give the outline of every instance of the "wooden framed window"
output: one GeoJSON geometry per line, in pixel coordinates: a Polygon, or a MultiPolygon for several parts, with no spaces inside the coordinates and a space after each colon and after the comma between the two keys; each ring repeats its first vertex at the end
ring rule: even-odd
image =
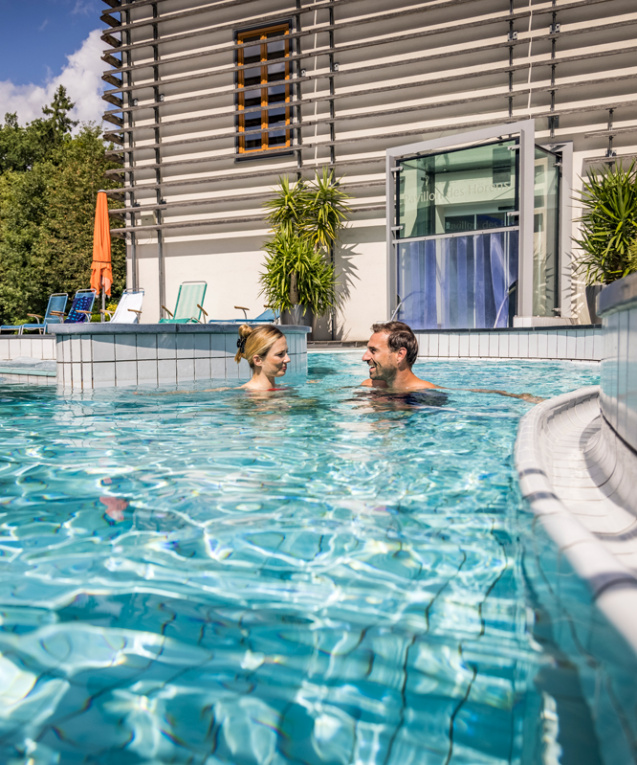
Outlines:
{"type": "Polygon", "coordinates": [[[290,33],[289,23],[283,23],[264,28],[237,32],[237,42],[242,46],[238,50],[238,83],[237,103],[238,115],[238,152],[245,154],[289,147],[291,139],[290,120],[290,40],[281,38],[290,33]]]}

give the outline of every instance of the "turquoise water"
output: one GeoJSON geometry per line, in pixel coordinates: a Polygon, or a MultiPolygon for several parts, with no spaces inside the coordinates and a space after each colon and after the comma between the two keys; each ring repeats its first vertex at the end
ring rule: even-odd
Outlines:
{"type": "MultiPolygon", "coordinates": [[[[540,677],[556,660],[550,644],[535,639],[533,609],[526,596],[518,520],[522,507],[511,459],[517,424],[531,404],[499,395],[451,391],[446,403],[374,395],[357,387],[366,373],[359,354],[310,354],[309,382],[291,379],[289,390],[265,398],[235,391],[98,392],[64,398],[52,390],[0,385],[0,762],[27,763],[125,763],[448,765],[548,762],[555,711],[540,677]]],[[[598,367],[565,363],[419,362],[415,372],[449,388],[497,388],[548,396],[598,382],[598,367]]]]}

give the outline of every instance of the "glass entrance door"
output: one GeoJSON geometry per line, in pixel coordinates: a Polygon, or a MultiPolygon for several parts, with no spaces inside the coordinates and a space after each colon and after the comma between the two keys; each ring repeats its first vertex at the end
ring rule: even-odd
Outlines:
{"type": "Polygon", "coordinates": [[[399,303],[397,317],[407,322],[415,329],[485,328],[510,326],[515,310],[519,241],[518,210],[519,186],[518,139],[509,139],[456,150],[403,159],[397,164],[396,181],[395,238],[399,303]]]}

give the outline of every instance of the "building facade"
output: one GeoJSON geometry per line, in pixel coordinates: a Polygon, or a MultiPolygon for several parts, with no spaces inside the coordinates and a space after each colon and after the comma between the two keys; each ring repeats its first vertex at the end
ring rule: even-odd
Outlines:
{"type": "Polygon", "coordinates": [[[261,204],[271,196],[280,177],[310,178],[325,165],[332,168],[351,197],[352,219],[333,254],[343,298],[340,309],[317,325],[315,336],[357,340],[368,336],[370,324],[394,313],[423,327],[504,326],[517,322],[588,321],[579,283],[572,275],[572,244],[578,211],[573,199],[589,167],[620,161],[637,154],[637,7],[633,0],[407,0],[392,5],[378,0],[104,0],[107,123],[106,137],[121,160],[121,188],[111,193],[120,201],[124,228],[112,231],[127,238],[129,285],[146,289],[144,321],[157,321],[162,305],[173,307],[179,283],[204,278],[208,284],[205,309],[215,319],[239,317],[234,305],[248,305],[255,315],[263,309],[259,280],[268,233],[261,204]]]}

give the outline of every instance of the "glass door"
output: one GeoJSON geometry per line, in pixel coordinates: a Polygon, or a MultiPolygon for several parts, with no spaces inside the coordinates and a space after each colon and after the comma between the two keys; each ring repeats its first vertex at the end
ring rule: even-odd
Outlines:
{"type": "Polygon", "coordinates": [[[519,181],[518,138],[399,160],[396,176],[395,243],[397,255],[398,318],[407,322],[415,329],[436,329],[510,327],[514,315],[518,269],[519,219],[519,181]]]}
{"type": "Polygon", "coordinates": [[[533,316],[554,316],[559,313],[560,301],[559,244],[560,157],[555,154],[536,145],[535,152],[534,196],[533,299],[533,316]]]}

